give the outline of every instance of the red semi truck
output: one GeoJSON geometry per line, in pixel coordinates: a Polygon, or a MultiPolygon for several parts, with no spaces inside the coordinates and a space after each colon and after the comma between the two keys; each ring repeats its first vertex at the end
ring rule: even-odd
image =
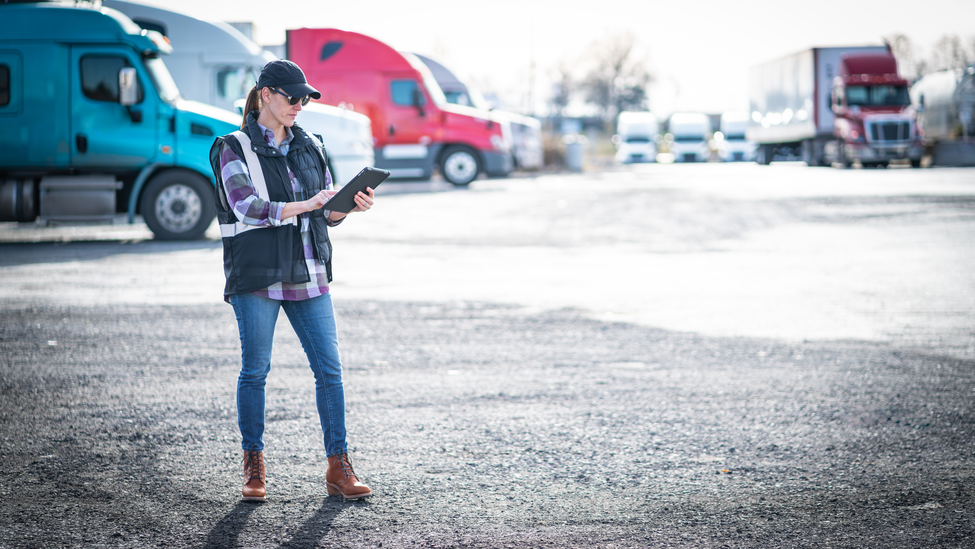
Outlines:
{"type": "Polygon", "coordinates": [[[896,60],[886,46],[815,48],[753,68],[750,75],[751,122],[746,132],[747,138],[758,143],[757,162],[768,165],[774,158],[800,159],[812,166],[830,165],[836,161],[846,166],[858,161],[865,167],[886,165],[892,160],[909,160],[913,166],[919,166],[923,148],[916,122],[916,114],[910,103],[907,81],[897,75],[896,60]]]}
{"type": "Polygon", "coordinates": [[[492,176],[507,176],[513,168],[510,137],[505,134],[504,125],[491,117],[491,112],[448,103],[428,68],[412,54],[399,52],[386,44],[366,35],[335,29],[303,29],[287,30],[287,57],[302,67],[310,84],[322,93],[321,102],[333,105],[344,105],[371,118],[375,147],[376,166],[391,171],[391,178],[429,178],[436,166],[447,181],[455,185],[468,185],[480,172],[492,176]]]}

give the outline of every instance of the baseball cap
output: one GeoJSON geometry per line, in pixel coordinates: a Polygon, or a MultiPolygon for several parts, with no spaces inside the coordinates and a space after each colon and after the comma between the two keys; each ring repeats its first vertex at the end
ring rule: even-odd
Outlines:
{"type": "Polygon", "coordinates": [[[302,70],[293,62],[286,60],[274,60],[264,66],[258,80],[257,88],[272,87],[278,88],[294,98],[309,95],[316,100],[321,98],[321,93],[309,85],[302,70]]]}

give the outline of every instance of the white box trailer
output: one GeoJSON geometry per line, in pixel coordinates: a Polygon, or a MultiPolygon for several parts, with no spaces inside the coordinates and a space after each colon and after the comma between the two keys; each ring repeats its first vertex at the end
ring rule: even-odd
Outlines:
{"type": "MultiPolygon", "coordinates": [[[[233,27],[223,22],[201,20],[186,14],[133,2],[118,0],[103,0],[103,5],[121,12],[145,29],[159,32],[169,40],[174,52],[164,60],[183,97],[234,112],[240,112],[235,103],[244,98],[256,81],[264,65],[277,58],[271,52],[264,50],[233,27]]],[[[312,102],[303,108],[296,120],[307,132],[321,136],[328,152],[332,173],[337,186],[345,184],[364,167],[374,165],[373,139],[370,122],[367,116],[343,108],[312,102]]]]}
{"type": "Polygon", "coordinates": [[[813,48],[753,67],[749,75],[749,98],[751,118],[745,137],[759,144],[755,161],[764,164],[770,163],[774,157],[804,160],[810,165],[823,165],[825,143],[834,140],[834,114],[831,108],[831,92],[834,78],[839,75],[841,54],[850,53],[887,53],[887,46],[853,46],[849,47],[823,47],[813,48]]]}

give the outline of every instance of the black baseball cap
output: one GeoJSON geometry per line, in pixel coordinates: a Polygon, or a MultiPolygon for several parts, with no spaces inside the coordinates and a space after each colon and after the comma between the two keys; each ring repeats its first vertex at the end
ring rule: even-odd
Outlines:
{"type": "Polygon", "coordinates": [[[264,66],[257,83],[257,88],[271,87],[278,88],[293,97],[297,98],[309,95],[316,100],[321,98],[321,93],[309,85],[302,70],[293,62],[286,60],[276,60],[268,63],[264,66]]]}

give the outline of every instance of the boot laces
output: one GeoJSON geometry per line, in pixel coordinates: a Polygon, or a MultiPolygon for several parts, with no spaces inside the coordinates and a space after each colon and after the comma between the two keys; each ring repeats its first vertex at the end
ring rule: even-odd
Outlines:
{"type": "Polygon", "coordinates": [[[342,472],[345,477],[356,477],[348,454],[341,454],[339,458],[340,465],[342,468],[342,472]]]}
{"type": "Polygon", "coordinates": [[[255,479],[261,480],[264,467],[262,451],[251,450],[253,451],[247,451],[245,455],[245,475],[248,481],[255,479]]]}

